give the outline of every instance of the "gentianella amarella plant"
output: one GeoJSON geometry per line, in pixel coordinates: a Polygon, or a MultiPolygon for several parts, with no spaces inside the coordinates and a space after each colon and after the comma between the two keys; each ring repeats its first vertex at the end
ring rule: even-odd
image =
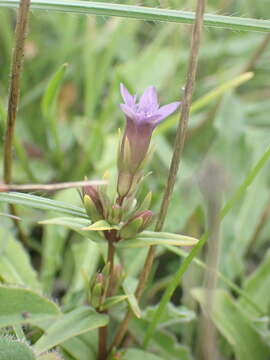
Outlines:
{"type": "MultiPolygon", "coordinates": [[[[197,240],[187,236],[161,232],[146,231],[153,221],[154,215],[150,209],[151,193],[149,192],[142,202],[138,202],[137,197],[141,184],[145,176],[144,170],[152,152],[150,145],[152,134],[157,125],[178,109],[180,102],[175,102],[159,107],[156,88],[152,86],[148,87],[139,99],[130,93],[122,83],[119,88],[124,102],[119,106],[125,115],[126,121],[125,128],[119,144],[117,164],[118,170],[116,188],[113,197],[108,195],[106,186],[85,186],[82,191],[82,197],[84,206],[91,222],[89,226],[83,228],[82,231],[95,231],[106,240],[108,247],[107,261],[103,270],[90,281],[89,293],[89,303],[100,312],[108,312],[109,308],[122,301],[126,301],[136,316],[141,316],[134,296],[133,301],[129,301],[129,295],[125,290],[125,281],[121,265],[114,266],[114,253],[121,248],[135,248],[154,245],[194,246],[197,240]]],[[[99,359],[106,359],[107,344],[106,339],[107,330],[100,330],[99,359]]]]}
{"type": "MultiPolygon", "coordinates": [[[[117,324],[121,327],[123,312],[127,311],[137,317],[143,317],[134,290],[137,280],[127,275],[128,265],[125,255],[125,248],[129,248],[128,259],[132,252],[136,258],[136,248],[147,247],[154,245],[193,246],[198,241],[191,237],[176,234],[146,230],[154,220],[154,215],[151,209],[151,192],[147,194],[143,200],[139,200],[140,187],[145,177],[145,168],[152,152],[150,145],[152,134],[156,126],[167,117],[177,110],[181,103],[176,102],[160,107],[158,102],[156,89],[152,86],[148,87],[140,98],[131,95],[122,83],[120,89],[124,102],[119,106],[126,116],[126,125],[119,143],[117,164],[118,172],[115,181],[85,183],[81,195],[85,210],[75,206],[39,196],[17,193],[2,193],[1,200],[72,215],[67,217],[58,217],[43,221],[40,223],[62,225],[77,231],[85,237],[97,243],[96,251],[103,254],[103,250],[107,247],[107,255],[97,272],[91,270],[91,277],[85,272],[81,273],[85,282],[85,292],[81,287],[75,298],[67,298],[70,294],[68,289],[63,312],[54,302],[31,290],[18,287],[0,286],[0,295],[5,315],[4,326],[16,326],[16,337],[20,340],[23,333],[17,325],[26,323],[41,328],[41,336],[29,346],[27,342],[21,345],[12,338],[4,339],[0,345],[12,350],[17,348],[18,358],[22,358],[25,351],[29,353],[29,359],[59,359],[59,354],[49,352],[57,346],[65,347],[67,340],[71,340],[70,346],[74,347],[73,338],[98,328],[97,360],[127,359],[129,350],[124,354],[113,347],[117,324]],[[6,317],[6,313],[13,314],[11,318],[6,317]]],[[[79,354],[83,351],[76,344],[79,354]]],[[[35,278],[32,286],[37,287],[35,278]]],[[[27,275],[27,281],[33,277],[27,275]]],[[[145,320],[148,315],[146,310],[145,320]]]]}

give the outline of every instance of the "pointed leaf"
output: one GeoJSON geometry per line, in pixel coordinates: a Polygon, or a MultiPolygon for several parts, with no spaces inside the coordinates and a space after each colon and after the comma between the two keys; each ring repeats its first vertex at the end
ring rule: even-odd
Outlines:
{"type": "Polygon", "coordinates": [[[31,265],[29,257],[27,253],[24,248],[19,241],[15,240],[9,232],[4,230],[5,229],[0,229],[0,245],[1,249],[0,260],[0,277],[4,282],[12,284],[25,285],[37,290],[41,288],[37,278],[37,274],[31,265]]]}
{"type": "Polygon", "coordinates": [[[20,288],[9,287],[2,285],[0,287],[0,327],[13,326],[11,325],[19,324],[30,323],[34,324],[40,321],[51,319],[58,317],[61,313],[57,305],[45,297],[42,296],[35,292],[28,289],[20,288]]]}
{"type": "Polygon", "coordinates": [[[89,219],[84,209],[67,203],[50,199],[44,197],[27,194],[23,193],[11,192],[7,192],[5,193],[0,193],[0,203],[2,202],[11,204],[22,205],[40,209],[45,210],[53,211],[69,215],[77,216],[77,217],[89,219]]]}
{"type": "Polygon", "coordinates": [[[171,233],[167,232],[160,232],[148,231],[146,230],[142,232],[139,237],[142,238],[150,238],[167,239],[171,240],[171,239],[175,240],[191,242],[190,241],[198,242],[198,239],[188,236],[180,234],[171,233]]]}
{"type": "Polygon", "coordinates": [[[78,360],[96,360],[96,354],[92,348],[84,341],[79,337],[73,337],[62,343],[61,346],[65,351],[75,359],[78,360]]]}
{"type": "Polygon", "coordinates": [[[119,227],[115,225],[111,225],[107,222],[105,220],[101,220],[94,223],[87,227],[85,227],[81,230],[90,231],[101,231],[108,230],[119,229],[119,227]]]}
{"type": "Polygon", "coordinates": [[[42,100],[41,106],[42,110],[44,116],[47,117],[50,115],[53,110],[53,106],[57,96],[59,90],[60,84],[65,74],[67,66],[67,64],[62,64],[55,74],[53,76],[48,85],[42,100]]]}
{"type": "MultiPolygon", "coordinates": [[[[246,314],[226,291],[222,290],[215,290],[215,297],[213,313],[213,320],[218,329],[231,345],[235,352],[236,358],[239,360],[252,360],[256,359],[265,360],[269,359],[270,355],[270,349],[263,340],[259,333],[256,330],[253,324],[246,314]]],[[[197,301],[201,304],[203,308],[205,307],[204,294],[201,289],[193,289],[192,294],[197,301]]]]}
{"type": "MultiPolygon", "coordinates": [[[[269,291],[270,287],[270,251],[268,251],[263,262],[258,267],[246,280],[244,286],[244,290],[247,295],[258,305],[262,308],[266,314],[268,310],[270,303],[269,291]]],[[[255,315],[261,315],[253,309],[247,301],[247,300],[242,297],[240,300],[240,305],[248,309],[248,311],[255,315]]]]}
{"type": "Polygon", "coordinates": [[[123,357],[120,359],[125,360],[137,360],[141,359],[146,360],[161,360],[163,359],[153,354],[152,353],[137,349],[128,349],[125,353],[123,357]]]}
{"type": "Polygon", "coordinates": [[[128,298],[128,295],[120,295],[116,296],[113,296],[106,299],[102,306],[102,310],[110,309],[112,307],[122,302],[128,298]]]}
{"type": "Polygon", "coordinates": [[[87,225],[91,224],[90,220],[74,217],[55,217],[57,218],[53,218],[45,220],[39,222],[40,224],[49,225],[57,225],[64,226],[74,231],[75,231],[84,237],[89,238],[97,243],[105,239],[102,237],[97,233],[93,231],[90,233],[84,230],[87,225]]]}
{"type": "Polygon", "coordinates": [[[10,360],[14,359],[27,360],[34,360],[35,358],[33,353],[29,346],[26,343],[20,342],[6,336],[7,337],[1,337],[0,340],[0,360],[10,360]]]}
{"type": "Polygon", "coordinates": [[[169,246],[167,245],[178,246],[194,246],[199,241],[196,239],[191,237],[183,236],[179,235],[177,239],[173,238],[164,238],[158,237],[154,238],[146,237],[141,237],[141,234],[138,235],[140,236],[134,239],[120,241],[117,245],[117,247],[122,248],[138,248],[147,246],[158,245],[164,245],[169,246]]]}
{"type": "Polygon", "coordinates": [[[54,351],[53,352],[49,352],[44,354],[42,354],[36,358],[38,359],[36,360],[60,360],[64,359],[60,356],[60,354],[54,351]]]}
{"type": "Polygon", "coordinates": [[[86,306],[82,306],[66,314],[47,329],[45,334],[38,340],[34,347],[35,351],[39,353],[46,351],[63,342],[78,335],[97,328],[107,325],[108,321],[108,316],[96,312],[92,309],[86,306]]]}
{"type": "Polygon", "coordinates": [[[127,300],[130,307],[132,311],[137,318],[141,318],[141,310],[140,310],[138,302],[134,294],[134,283],[132,278],[127,277],[124,281],[122,285],[124,291],[127,297],[127,300]]]}

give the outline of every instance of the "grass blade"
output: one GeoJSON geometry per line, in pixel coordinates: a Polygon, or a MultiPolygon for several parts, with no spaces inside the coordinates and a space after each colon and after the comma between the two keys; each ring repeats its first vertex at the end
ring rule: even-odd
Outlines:
{"type": "Polygon", "coordinates": [[[32,195],[21,193],[12,192],[10,193],[0,193],[0,203],[3,202],[7,203],[27,206],[44,210],[54,211],[60,213],[77,216],[78,217],[87,219],[88,217],[83,208],[75,206],[62,202],[53,200],[39,196],[32,195]]]}
{"type": "MultiPolygon", "coordinates": [[[[149,21],[149,20],[182,23],[186,23],[190,24],[194,22],[195,15],[194,12],[176,10],[172,10],[138,6],[97,2],[54,0],[31,0],[31,9],[48,10],[64,12],[99,15],[106,16],[112,16],[139,19],[149,21]]],[[[266,20],[238,17],[225,16],[219,15],[205,14],[204,19],[204,24],[207,26],[236,30],[270,32],[270,21],[266,20]]],[[[1,0],[0,7],[6,7],[11,8],[18,7],[19,0],[1,0]]]]}

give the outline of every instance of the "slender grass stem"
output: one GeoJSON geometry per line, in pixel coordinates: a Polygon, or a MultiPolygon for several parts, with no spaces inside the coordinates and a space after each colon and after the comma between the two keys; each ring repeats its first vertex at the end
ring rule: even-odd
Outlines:
{"type": "MultiPolygon", "coordinates": [[[[112,16],[137,19],[148,21],[160,21],[193,24],[195,19],[195,12],[177,10],[163,9],[139,6],[112,3],[84,1],[49,0],[31,0],[31,9],[47,10],[65,12],[106,16],[112,16]]],[[[204,25],[213,27],[237,30],[251,31],[270,32],[270,20],[265,20],[241,17],[216,15],[210,14],[205,14],[204,19],[204,25]]],[[[18,6],[20,0],[1,0],[0,7],[6,7],[13,8],[18,6]]]]}
{"type": "Polygon", "coordinates": [[[4,151],[4,179],[7,184],[11,182],[12,172],[12,153],[13,139],[16,120],[18,103],[19,102],[20,82],[21,73],[23,64],[24,50],[24,46],[27,26],[28,14],[30,4],[30,0],[20,0],[20,6],[18,12],[15,34],[15,45],[12,58],[11,71],[10,77],[11,79],[9,91],[8,102],[7,120],[7,124],[5,136],[4,151]]]}
{"type": "MultiPolygon", "coordinates": [[[[205,6],[205,0],[197,0],[196,19],[192,34],[191,45],[191,50],[188,68],[186,84],[183,101],[181,107],[181,112],[175,141],[174,148],[170,169],[164,194],[157,222],[155,227],[155,231],[159,232],[163,227],[167,213],[170,200],[176,180],[186,135],[190,109],[195,81],[196,76],[199,50],[203,25],[203,17],[205,6]]],[[[155,254],[155,246],[150,246],[143,269],[140,275],[139,282],[135,294],[136,298],[139,300],[149,276],[154,258],[155,254]]],[[[115,347],[119,346],[127,330],[129,321],[132,315],[130,310],[129,310],[120,326],[113,343],[111,347],[115,347]]]]}
{"type": "MultiPolygon", "coordinates": [[[[12,177],[12,150],[14,137],[14,133],[19,99],[20,84],[20,80],[23,63],[24,51],[24,47],[26,34],[30,0],[21,0],[18,12],[15,33],[15,45],[12,57],[10,76],[11,80],[10,85],[8,99],[7,122],[5,135],[4,148],[4,180],[6,184],[10,184],[12,177]]],[[[18,220],[14,218],[14,223],[18,231],[18,235],[23,243],[27,245],[27,238],[18,220]]],[[[16,217],[17,214],[15,206],[11,204],[9,206],[11,214],[16,217]]]]}

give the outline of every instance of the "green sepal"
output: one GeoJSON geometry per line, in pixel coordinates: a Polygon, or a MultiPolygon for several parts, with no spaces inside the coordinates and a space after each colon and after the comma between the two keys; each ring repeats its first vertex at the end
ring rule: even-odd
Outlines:
{"type": "Polygon", "coordinates": [[[111,221],[113,224],[117,224],[121,221],[122,215],[122,208],[117,204],[116,204],[112,206],[111,221]]]}
{"type": "Polygon", "coordinates": [[[108,217],[109,210],[111,207],[111,203],[110,199],[106,193],[105,193],[104,189],[101,189],[101,187],[98,187],[98,191],[99,199],[101,203],[103,211],[103,215],[105,219],[106,218],[108,217]]]}
{"type": "Polygon", "coordinates": [[[107,221],[103,220],[100,220],[96,222],[87,227],[82,228],[82,230],[89,231],[100,231],[111,230],[115,229],[115,230],[119,229],[119,227],[115,225],[110,225],[107,221]]]}
{"type": "Polygon", "coordinates": [[[120,237],[124,239],[128,239],[133,237],[140,232],[140,230],[142,226],[144,221],[143,218],[139,217],[128,222],[120,229],[119,233],[120,237]]]}
{"type": "Polygon", "coordinates": [[[114,296],[107,298],[103,304],[102,303],[101,310],[105,310],[109,309],[114,306],[128,299],[128,295],[117,295],[119,296],[114,296]]]}
{"type": "Polygon", "coordinates": [[[103,291],[103,287],[104,287],[102,283],[96,283],[93,287],[91,293],[91,304],[93,307],[94,308],[98,308],[100,304],[101,298],[103,291]]]}
{"type": "Polygon", "coordinates": [[[145,197],[143,201],[140,206],[139,206],[137,210],[138,212],[146,210],[148,210],[150,207],[152,199],[152,192],[149,192],[145,197]]]}
{"type": "Polygon", "coordinates": [[[100,214],[99,213],[94,202],[93,201],[90,196],[86,195],[84,195],[83,200],[84,206],[87,213],[87,214],[92,221],[95,222],[102,219],[102,215],[100,214]]]}

